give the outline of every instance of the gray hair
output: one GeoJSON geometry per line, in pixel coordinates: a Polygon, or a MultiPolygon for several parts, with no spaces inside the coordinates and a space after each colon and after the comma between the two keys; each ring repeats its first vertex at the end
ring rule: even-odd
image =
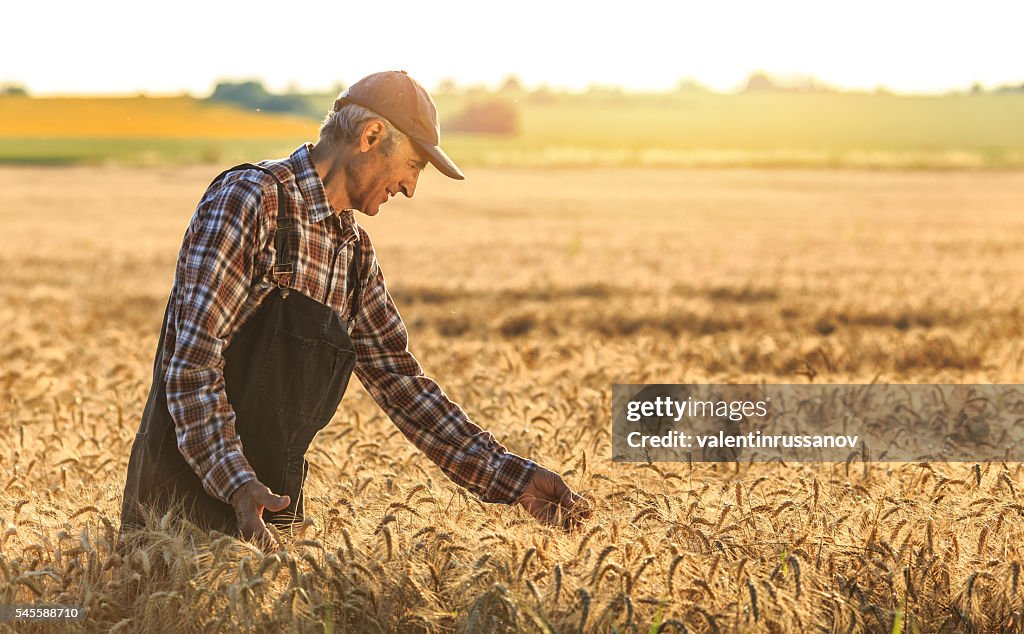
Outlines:
{"type": "Polygon", "coordinates": [[[401,141],[405,139],[406,135],[400,131],[389,121],[374,111],[354,103],[346,103],[338,110],[330,110],[325,117],[320,126],[320,138],[332,144],[337,143],[351,143],[357,141],[366,123],[373,118],[383,121],[385,128],[385,134],[381,142],[381,147],[385,156],[390,156],[401,141]]]}

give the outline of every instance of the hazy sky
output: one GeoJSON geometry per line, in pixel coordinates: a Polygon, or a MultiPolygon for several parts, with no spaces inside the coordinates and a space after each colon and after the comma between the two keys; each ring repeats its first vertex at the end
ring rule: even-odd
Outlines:
{"type": "Polygon", "coordinates": [[[630,89],[666,89],[688,76],[722,91],[737,88],[751,71],[761,69],[777,74],[809,74],[838,87],[872,89],[879,85],[905,92],[935,92],[967,87],[976,80],[988,86],[1024,82],[1024,1],[904,1],[900,0],[735,2],[729,1],[511,2],[312,2],[307,0],[230,2],[185,0],[157,3],[94,0],[6,3],[0,49],[0,82],[20,82],[34,93],[208,93],[218,79],[259,78],[272,88],[326,89],[339,81],[349,83],[375,70],[403,68],[430,88],[447,76],[462,84],[481,82],[496,86],[506,74],[517,74],[525,84],[583,88],[592,83],[617,84],[630,89]]]}

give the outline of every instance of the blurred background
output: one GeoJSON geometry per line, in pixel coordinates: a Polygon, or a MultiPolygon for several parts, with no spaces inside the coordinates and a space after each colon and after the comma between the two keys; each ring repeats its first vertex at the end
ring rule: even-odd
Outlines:
{"type": "Polygon", "coordinates": [[[815,2],[678,4],[636,2],[604,10],[580,4],[527,2],[502,12],[472,3],[389,3],[386,9],[297,2],[289,5],[183,2],[161,12],[110,1],[87,6],[62,2],[13,7],[0,49],[0,162],[12,164],[215,164],[282,155],[316,134],[317,125],[340,90],[369,72],[403,68],[434,93],[449,153],[466,166],[785,166],[899,168],[1004,168],[1024,166],[1024,46],[1015,28],[1024,16],[1019,3],[986,1],[966,11],[956,3],[868,2],[851,5],[815,2]]]}

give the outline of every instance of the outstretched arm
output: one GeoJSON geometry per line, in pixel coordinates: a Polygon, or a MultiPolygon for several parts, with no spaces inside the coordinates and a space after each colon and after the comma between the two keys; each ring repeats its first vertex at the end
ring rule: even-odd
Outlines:
{"type": "Polygon", "coordinates": [[[507,451],[492,434],[474,424],[460,406],[451,401],[436,382],[426,375],[408,348],[408,334],[390,294],[365,231],[360,230],[363,256],[361,270],[365,272],[361,310],[355,321],[352,338],[357,356],[355,372],[366,389],[406,437],[429,457],[451,479],[479,497],[482,501],[509,504],[518,502],[539,520],[549,523],[560,522],[579,510],[577,495],[568,489],[561,477],[529,460],[507,451]]]}

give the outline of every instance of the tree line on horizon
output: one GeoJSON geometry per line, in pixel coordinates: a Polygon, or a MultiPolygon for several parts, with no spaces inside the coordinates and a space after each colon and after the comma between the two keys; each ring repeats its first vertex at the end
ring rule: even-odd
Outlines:
{"type": "MultiPolygon", "coordinates": [[[[553,89],[545,85],[532,89],[527,89],[515,75],[509,75],[496,90],[481,84],[461,86],[451,79],[442,80],[432,92],[437,98],[459,98],[461,106],[442,123],[447,131],[514,136],[520,132],[520,104],[524,102],[541,105],[572,99],[588,99],[620,104],[638,97],[669,97],[673,95],[714,94],[713,90],[692,79],[680,79],[673,90],[660,93],[630,93],[618,86],[593,84],[582,94],[553,89]]],[[[293,115],[314,119],[321,119],[326,112],[327,106],[346,86],[340,82],[329,92],[316,93],[293,90],[278,93],[268,90],[260,80],[249,79],[240,81],[224,80],[218,82],[210,95],[200,100],[225,104],[252,111],[293,115]]],[[[776,76],[757,70],[749,76],[739,94],[797,93],[802,94],[852,92],[839,90],[809,75],[776,76]]],[[[976,82],[966,91],[950,91],[949,95],[1010,94],[1024,94],[1024,83],[1002,86],[988,90],[976,82]]],[[[27,88],[20,84],[0,84],[0,97],[31,97],[27,88]]],[[[873,93],[888,95],[896,94],[880,87],[873,93]]]]}
{"type": "MultiPolygon", "coordinates": [[[[303,92],[293,89],[277,93],[268,90],[259,79],[243,80],[222,80],[217,82],[211,94],[203,99],[215,102],[224,102],[262,111],[312,115],[319,116],[321,109],[319,101],[315,107],[309,101],[337,96],[347,86],[340,82],[326,92],[303,92]]],[[[537,101],[560,96],[580,94],[569,90],[553,88],[546,84],[530,89],[526,88],[516,75],[508,75],[497,89],[492,89],[481,83],[460,85],[452,78],[442,79],[432,92],[438,96],[494,96],[529,97],[537,101]]],[[[751,73],[737,93],[786,92],[863,92],[839,89],[810,75],[801,74],[782,76],[759,70],[751,73]]],[[[953,89],[946,94],[991,94],[1024,93],[1024,82],[1004,84],[988,89],[979,82],[974,82],[968,89],[953,89]]],[[[673,89],[659,94],[685,93],[710,93],[719,92],[692,78],[682,78],[673,89]]],[[[593,83],[582,94],[594,96],[628,96],[631,92],[617,85],[593,83]]],[[[17,82],[0,83],[0,96],[32,97],[27,85],[17,82]]],[[[874,92],[882,94],[901,94],[880,85],[874,92]]],[[[185,92],[181,96],[192,96],[185,92]]]]}

